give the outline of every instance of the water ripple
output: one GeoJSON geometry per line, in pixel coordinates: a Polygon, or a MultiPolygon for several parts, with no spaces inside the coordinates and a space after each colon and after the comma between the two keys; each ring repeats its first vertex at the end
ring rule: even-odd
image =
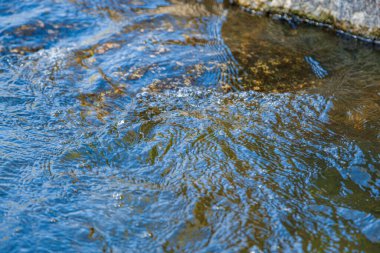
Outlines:
{"type": "Polygon", "coordinates": [[[131,1],[43,0],[0,4],[0,160],[0,252],[34,251],[179,252],[294,252],[376,252],[379,242],[379,187],[378,170],[380,166],[379,131],[379,52],[372,48],[339,39],[327,32],[300,24],[294,29],[265,17],[255,17],[216,1],[131,1]],[[311,54],[330,74],[319,80],[304,60],[311,54]]]}

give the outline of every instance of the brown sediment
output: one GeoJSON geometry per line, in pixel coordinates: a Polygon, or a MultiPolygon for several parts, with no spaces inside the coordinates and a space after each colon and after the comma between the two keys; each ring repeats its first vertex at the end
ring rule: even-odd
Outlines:
{"type": "Polygon", "coordinates": [[[28,53],[34,53],[44,48],[42,47],[44,46],[34,46],[30,47],[26,46],[21,46],[19,47],[14,47],[9,50],[10,54],[11,53],[17,54],[24,55],[28,53]]]}
{"type": "Polygon", "coordinates": [[[291,36],[289,37],[283,34],[280,25],[274,30],[269,29],[271,23],[264,19],[258,19],[236,10],[238,13],[232,12],[228,15],[227,20],[223,26],[222,31],[223,37],[231,52],[244,70],[241,74],[241,82],[228,85],[222,84],[222,90],[228,91],[232,89],[231,85],[240,90],[248,90],[278,92],[283,92],[294,91],[318,85],[322,82],[312,71],[310,67],[305,61],[305,56],[307,52],[301,48],[295,46],[291,36]],[[243,29],[245,22],[253,22],[255,25],[250,29],[243,29]],[[277,35],[272,39],[272,33],[277,35]],[[244,15],[238,18],[236,18],[240,14],[244,15]]]}
{"type": "Polygon", "coordinates": [[[95,113],[97,118],[101,121],[104,121],[104,117],[110,114],[112,110],[107,104],[107,99],[111,98],[112,99],[118,98],[125,95],[125,85],[114,82],[111,78],[107,76],[101,68],[98,68],[98,72],[100,77],[108,84],[109,84],[109,88],[105,90],[99,92],[91,93],[82,93],[78,96],[81,106],[88,109],[82,112],[82,118],[86,118],[86,116],[90,114],[95,113]]]}
{"type": "Polygon", "coordinates": [[[162,44],[167,45],[189,45],[193,46],[200,45],[205,45],[209,43],[210,43],[210,41],[205,39],[194,37],[190,37],[186,35],[184,35],[185,40],[184,41],[180,40],[168,40],[162,43],[162,44]]]}
{"type": "Polygon", "coordinates": [[[74,51],[74,59],[76,63],[85,68],[88,68],[88,64],[86,64],[85,60],[89,61],[86,63],[91,63],[95,61],[96,61],[96,59],[91,57],[103,54],[112,49],[118,48],[122,47],[121,46],[120,42],[108,42],[101,44],[97,44],[86,49],[74,51]]]}

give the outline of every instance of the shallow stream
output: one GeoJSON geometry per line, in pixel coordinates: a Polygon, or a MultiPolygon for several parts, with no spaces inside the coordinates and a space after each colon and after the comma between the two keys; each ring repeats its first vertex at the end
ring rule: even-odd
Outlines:
{"type": "Polygon", "coordinates": [[[380,49],[339,35],[333,31],[300,23],[295,19],[255,16],[219,1],[111,0],[33,0],[13,1],[0,0],[0,252],[328,252],[380,252],[380,49]]]}

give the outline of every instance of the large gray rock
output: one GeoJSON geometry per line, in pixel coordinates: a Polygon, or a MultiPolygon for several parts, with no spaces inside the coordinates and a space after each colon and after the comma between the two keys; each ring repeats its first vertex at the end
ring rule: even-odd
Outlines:
{"type": "Polygon", "coordinates": [[[339,29],[356,34],[379,39],[380,37],[380,0],[232,0],[242,6],[255,10],[262,11],[266,11],[278,13],[291,13],[299,16],[318,21],[331,24],[339,29]]]}

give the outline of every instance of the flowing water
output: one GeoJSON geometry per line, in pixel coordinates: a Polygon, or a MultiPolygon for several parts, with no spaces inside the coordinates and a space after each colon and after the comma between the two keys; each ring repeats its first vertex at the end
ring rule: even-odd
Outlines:
{"type": "Polygon", "coordinates": [[[287,18],[254,16],[219,1],[139,0],[30,0],[16,1],[0,0],[0,252],[328,252],[380,252],[380,50],[374,46],[336,35],[333,31],[304,24],[287,18]]]}

